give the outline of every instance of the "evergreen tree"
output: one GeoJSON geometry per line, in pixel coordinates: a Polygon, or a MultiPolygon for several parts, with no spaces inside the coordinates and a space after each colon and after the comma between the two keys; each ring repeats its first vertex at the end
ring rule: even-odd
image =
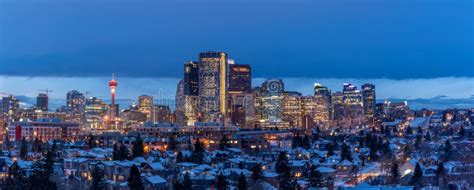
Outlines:
{"type": "Polygon", "coordinates": [[[306,149],[310,149],[311,147],[311,141],[308,135],[305,135],[302,140],[302,147],[306,149]]]}
{"type": "Polygon", "coordinates": [[[299,147],[301,147],[302,143],[302,139],[300,135],[298,133],[292,137],[292,147],[293,149],[299,147]]]}
{"type": "Polygon", "coordinates": [[[419,184],[423,176],[422,170],[420,165],[418,162],[415,167],[415,168],[412,179],[412,185],[419,184]]]}
{"type": "Polygon", "coordinates": [[[25,138],[24,136],[21,142],[20,153],[20,158],[24,160],[27,158],[28,152],[28,144],[25,138]]]}
{"type": "Polygon", "coordinates": [[[53,154],[51,151],[48,151],[45,158],[45,166],[44,164],[46,175],[49,176],[53,174],[54,167],[54,163],[53,154]]]}
{"type": "Polygon", "coordinates": [[[144,188],[140,173],[140,172],[136,166],[134,165],[133,165],[130,170],[130,174],[128,180],[128,185],[130,188],[130,190],[143,190],[144,188]]]}
{"type": "Polygon", "coordinates": [[[326,146],[326,150],[328,151],[327,155],[330,156],[334,155],[334,147],[332,143],[328,143],[326,146]]]}
{"type": "Polygon", "coordinates": [[[429,131],[427,131],[425,135],[425,141],[430,142],[431,140],[431,135],[429,131]]]}
{"type": "Polygon", "coordinates": [[[38,153],[36,152],[41,152],[41,144],[38,138],[34,138],[36,139],[33,141],[32,151],[38,153]]]}
{"type": "Polygon", "coordinates": [[[113,147],[112,158],[112,160],[120,160],[119,152],[119,148],[117,147],[117,143],[115,143],[113,147]]]}
{"type": "Polygon", "coordinates": [[[447,140],[445,141],[444,150],[444,156],[446,160],[449,160],[451,156],[453,146],[452,148],[452,146],[449,140],[447,140]]]}
{"type": "Polygon", "coordinates": [[[395,184],[397,184],[400,177],[399,168],[398,164],[397,163],[393,163],[391,169],[391,174],[392,182],[395,184]]]}
{"type": "Polygon", "coordinates": [[[8,175],[6,179],[4,187],[6,188],[4,189],[15,190],[27,190],[27,182],[25,172],[21,170],[16,161],[9,167],[8,175]]]}
{"type": "Polygon", "coordinates": [[[130,155],[130,153],[127,147],[123,144],[121,144],[118,155],[118,160],[124,160],[129,159],[130,155]]]}
{"type": "Polygon", "coordinates": [[[144,153],[144,147],[142,138],[139,135],[136,140],[133,144],[132,149],[132,158],[141,157],[143,157],[144,153]]]}
{"type": "Polygon", "coordinates": [[[175,136],[171,136],[170,138],[169,136],[168,143],[168,150],[175,151],[176,151],[177,147],[175,138],[173,137],[175,136]]]}
{"type": "Polygon", "coordinates": [[[183,189],[187,190],[191,190],[192,188],[192,184],[191,177],[190,179],[189,173],[186,172],[183,178],[183,182],[182,183],[183,189]]]}
{"type": "Polygon", "coordinates": [[[90,133],[87,139],[87,143],[90,149],[91,148],[95,148],[96,146],[96,140],[94,135],[91,134],[93,133],[90,133]]]}
{"type": "Polygon", "coordinates": [[[319,188],[326,187],[326,185],[323,178],[322,174],[316,168],[312,167],[310,170],[309,178],[310,186],[311,187],[319,188]]]}
{"type": "Polygon", "coordinates": [[[216,188],[219,190],[226,190],[228,185],[228,184],[225,177],[221,172],[216,178],[216,188]]]}
{"type": "Polygon", "coordinates": [[[104,171],[103,169],[96,165],[93,170],[91,174],[92,178],[92,181],[91,190],[105,190],[106,188],[106,180],[105,176],[104,171]]]}
{"type": "Polygon", "coordinates": [[[443,176],[445,175],[445,171],[444,164],[443,162],[439,162],[438,165],[438,167],[436,173],[437,176],[443,176]]]}
{"type": "Polygon", "coordinates": [[[341,160],[347,160],[352,161],[353,159],[352,154],[350,150],[350,147],[345,143],[344,142],[341,146],[341,160]]]}
{"type": "Polygon", "coordinates": [[[459,136],[463,138],[464,138],[465,134],[465,130],[463,126],[461,126],[459,130],[459,136]]]}
{"type": "Polygon", "coordinates": [[[406,134],[409,135],[413,134],[413,129],[412,128],[408,126],[406,130],[406,134]]]}
{"type": "Polygon", "coordinates": [[[253,168],[252,166],[252,173],[251,177],[254,182],[258,181],[259,180],[263,179],[262,168],[261,163],[256,164],[253,168]]]}
{"type": "Polygon", "coordinates": [[[173,180],[172,189],[175,190],[185,190],[183,187],[183,185],[178,179],[174,178],[173,180]]]}
{"type": "Polygon", "coordinates": [[[444,165],[443,162],[439,162],[438,165],[436,173],[437,178],[438,178],[437,182],[438,186],[441,186],[444,181],[445,171],[444,165]]]}
{"type": "Polygon", "coordinates": [[[57,189],[56,185],[55,183],[50,181],[50,178],[51,172],[46,163],[47,162],[36,161],[33,165],[30,175],[28,178],[28,189],[35,190],[52,190],[57,189]]]}
{"type": "Polygon", "coordinates": [[[183,155],[181,151],[179,151],[176,157],[176,161],[177,163],[185,161],[184,160],[183,155]]]}
{"type": "Polygon", "coordinates": [[[284,171],[284,170],[288,163],[287,156],[286,152],[285,151],[281,151],[283,152],[280,152],[278,157],[277,160],[275,167],[276,169],[276,173],[281,174],[286,171],[284,171]]]}
{"type": "Polygon", "coordinates": [[[377,148],[373,145],[372,144],[369,148],[369,159],[372,161],[376,159],[377,159],[378,155],[377,154],[377,148]]]}
{"type": "Polygon", "coordinates": [[[224,150],[230,146],[229,141],[229,140],[226,135],[223,135],[221,140],[219,144],[219,148],[220,150],[224,150]]]}
{"type": "Polygon", "coordinates": [[[238,183],[238,190],[245,190],[249,189],[247,187],[247,180],[245,175],[241,172],[239,176],[238,183]]]}
{"type": "Polygon", "coordinates": [[[193,162],[195,163],[202,164],[204,161],[204,151],[205,151],[202,143],[201,143],[199,138],[198,137],[194,146],[193,155],[193,162]]]}
{"type": "Polygon", "coordinates": [[[296,186],[296,182],[292,177],[290,167],[287,165],[284,166],[283,172],[279,177],[279,189],[284,190],[295,190],[297,185],[296,186]]]}
{"type": "Polygon", "coordinates": [[[421,134],[417,134],[416,137],[414,145],[416,149],[419,149],[420,147],[421,141],[422,143],[422,138],[421,134]]]}

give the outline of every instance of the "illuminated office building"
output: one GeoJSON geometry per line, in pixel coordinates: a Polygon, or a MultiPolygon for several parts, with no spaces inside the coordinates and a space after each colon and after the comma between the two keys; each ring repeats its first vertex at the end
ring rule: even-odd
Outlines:
{"type": "Polygon", "coordinates": [[[199,89],[200,107],[200,111],[203,115],[204,121],[215,121],[222,120],[222,116],[225,116],[226,111],[227,83],[227,54],[224,52],[204,52],[199,54],[199,89]]]}
{"type": "Polygon", "coordinates": [[[314,83],[314,96],[316,103],[316,111],[314,120],[317,122],[321,122],[325,123],[329,122],[332,118],[332,103],[331,90],[328,88],[318,83],[314,83]]]}
{"type": "Polygon", "coordinates": [[[197,62],[189,61],[184,64],[184,95],[197,96],[199,95],[199,63],[197,62]]]}
{"type": "Polygon", "coordinates": [[[36,99],[36,107],[38,110],[47,111],[48,111],[49,100],[48,95],[44,93],[40,93],[40,95],[39,93],[36,99]]]}
{"type": "Polygon", "coordinates": [[[344,83],[343,90],[343,99],[345,106],[345,116],[350,118],[353,119],[361,117],[363,117],[363,107],[362,96],[361,92],[357,88],[357,87],[349,83],[344,83]]]}
{"type": "Polygon", "coordinates": [[[294,91],[290,92],[284,92],[283,99],[282,120],[286,122],[288,122],[291,127],[298,127],[302,126],[302,111],[301,107],[302,103],[302,94],[298,92],[292,92],[294,91]]]}
{"type": "Polygon", "coordinates": [[[371,84],[366,84],[362,85],[362,92],[363,104],[364,114],[369,120],[373,120],[374,118],[376,106],[376,98],[375,85],[371,84]]]}
{"type": "MultiPolygon", "coordinates": [[[[260,127],[278,127],[278,124],[282,122],[283,103],[284,87],[284,82],[280,79],[271,79],[264,82],[260,88],[256,89],[255,94],[255,118],[259,123],[260,127]]],[[[281,124],[280,127],[284,127],[281,124]]]]}
{"type": "Polygon", "coordinates": [[[316,127],[313,125],[315,124],[317,104],[316,99],[314,96],[303,96],[301,99],[302,115],[304,120],[306,120],[305,123],[305,127],[307,128],[316,127]],[[309,120],[310,120],[310,122],[306,122],[309,120]],[[312,123],[314,124],[310,124],[311,123],[312,123]]]}
{"type": "Polygon", "coordinates": [[[19,120],[19,114],[18,114],[20,110],[19,103],[20,101],[15,97],[11,95],[2,98],[2,112],[4,120],[8,123],[8,122],[15,121],[19,120]]]}
{"type": "Polygon", "coordinates": [[[230,93],[234,93],[232,92],[238,93],[249,92],[251,89],[251,70],[250,65],[244,64],[229,64],[229,79],[228,92],[230,93]]]}
{"type": "Polygon", "coordinates": [[[343,119],[345,114],[345,110],[344,97],[342,92],[334,92],[331,97],[332,103],[333,115],[333,119],[338,120],[339,120],[343,119]]]}
{"type": "Polygon", "coordinates": [[[138,97],[138,110],[143,113],[146,114],[147,118],[148,121],[152,121],[153,107],[153,97],[151,96],[146,95],[142,95],[138,97]]]}
{"type": "Polygon", "coordinates": [[[81,93],[76,90],[72,90],[67,93],[66,98],[67,107],[68,119],[66,120],[70,121],[83,122],[85,119],[85,114],[84,116],[85,110],[85,96],[81,93]]]}
{"type": "Polygon", "coordinates": [[[231,123],[232,123],[240,127],[243,127],[249,125],[249,118],[246,117],[253,108],[253,102],[252,98],[254,94],[250,93],[251,89],[251,70],[250,65],[239,64],[235,64],[231,59],[227,62],[229,62],[228,93],[227,114],[230,119],[231,123]]]}
{"type": "Polygon", "coordinates": [[[109,119],[107,113],[107,105],[102,100],[95,97],[91,97],[86,99],[85,111],[85,115],[88,128],[88,129],[95,130],[99,130],[104,129],[104,126],[102,122],[109,119]]]}

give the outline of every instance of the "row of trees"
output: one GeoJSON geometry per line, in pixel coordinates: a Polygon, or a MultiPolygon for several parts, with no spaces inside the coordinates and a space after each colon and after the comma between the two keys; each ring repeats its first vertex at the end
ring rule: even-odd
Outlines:
{"type": "Polygon", "coordinates": [[[144,155],[144,148],[143,141],[139,135],[134,143],[133,141],[133,143],[131,155],[127,147],[123,144],[120,145],[120,147],[116,145],[115,143],[113,148],[112,159],[115,160],[124,160],[133,159],[137,157],[143,157],[144,155]]]}

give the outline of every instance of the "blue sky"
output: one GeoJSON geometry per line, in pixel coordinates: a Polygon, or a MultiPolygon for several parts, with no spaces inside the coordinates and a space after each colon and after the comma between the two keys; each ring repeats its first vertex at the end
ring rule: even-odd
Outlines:
{"type": "Polygon", "coordinates": [[[209,50],[224,50],[238,62],[252,65],[254,77],[374,78],[407,79],[449,77],[474,77],[474,49],[473,10],[474,4],[472,0],[362,0],[358,1],[344,0],[297,0],[227,1],[207,0],[203,1],[115,0],[41,0],[1,0],[0,8],[0,75],[37,77],[42,76],[80,77],[89,76],[108,76],[113,72],[126,77],[169,77],[174,78],[182,76],[182,63],[187,60],[196,59],[199,52],[209,50]]]}

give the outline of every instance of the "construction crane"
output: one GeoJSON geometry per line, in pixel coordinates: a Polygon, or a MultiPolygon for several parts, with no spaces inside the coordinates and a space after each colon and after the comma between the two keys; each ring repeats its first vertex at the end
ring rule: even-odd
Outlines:
{"type": "Polygon", "coordinates": [[[46,89],[40,89],[37,91],[44,92],[46,93],[47,96],[50,92],[54,92],[52,90],[46,89]]]}

